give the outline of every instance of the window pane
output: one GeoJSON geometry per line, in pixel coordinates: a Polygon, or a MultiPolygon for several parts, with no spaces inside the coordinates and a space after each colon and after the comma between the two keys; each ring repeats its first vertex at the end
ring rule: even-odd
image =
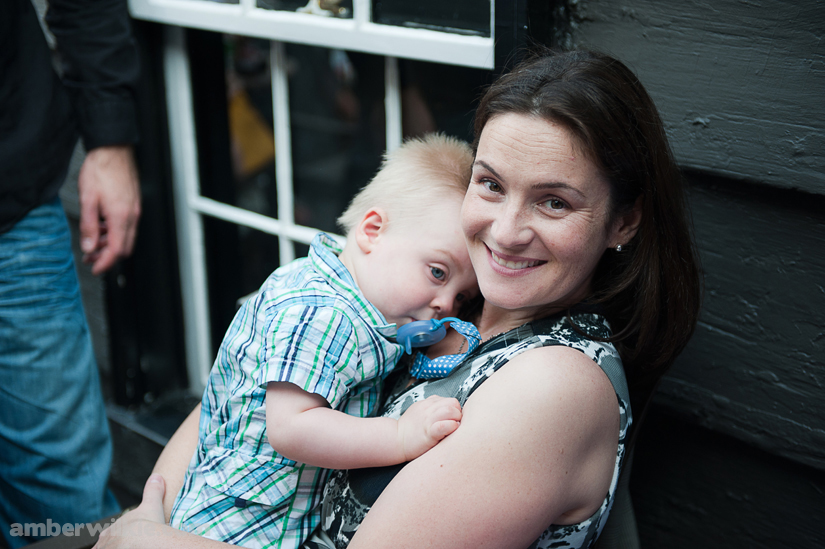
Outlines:
{"type": "Polygon", "coordinates": [[[264,281],[278,266],[279,257],[278,238],[263,232],[205,216],[204,223],[205,250],[206,254],[213,350],[217,350],[230,323],[238,308],[238,300],[258,290],[264,281]]]}
{"type": "Polygon", "coordinates": [[[489,37],[490,33],[491,5],[489,0],[455,0],[448,2],[441,0],[417,0],[413,2],[405,0],[373,0],[373,22],[384,24],[428,29],[489,37]]]}
{"type": "Polygon", "coordinates": [[[193,99],[197,138],[201,194],[215,200],[273,217],[277,216],[277,202],[274,165],[274,139],[272,125],[272,97],[268,41],[257,39],[191,30],[186,34],[192,75],[193,99]]]}
{"type": "MultiPolygon", "coordinates": [[[[336,221],[352,197],[376,172],[385,146],[383,57],[288,43],[286,47],[294,189],[294,218],[298,224],[340,234],[336,221]]],[[[270,43],[264,40],[190,30],[188,39],[192,72],[201,187],[204,196],[272,217],[278,218],[270,58],[270,43]]]]}
{"type": "Polygon", "coordinates": [[[384,149],[384,78],[382,57],[288,43],[286,50],[289,69],[289,85],[296,223],[340,234],[336,221],[354,195],[376,172],[384,149]]]}
{"type": "Polygon", "coordinates": [[[434,63],[405,60],[399,60],[402,104],[402,122],[404,137],[418,136],[431,131],[439,131],[472,143],[473,137],[472,125],[475,108],[484,88],[491,80],[492,71],[434,63]]]}
{"type": "Polygon", "coordinates": [[[296,0],[257,0],[257,7],[265,9],[286,11],[308,13],[326,17],[352,18],[352,0],[310,0],[306,1],[296,0]]]}

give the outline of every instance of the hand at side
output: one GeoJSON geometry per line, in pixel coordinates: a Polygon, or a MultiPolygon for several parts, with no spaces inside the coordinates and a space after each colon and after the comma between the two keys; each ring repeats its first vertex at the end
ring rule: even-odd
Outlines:
{"type": "Polygon", "coordinates": [[[92,274],[99,274],[111,268],[117,260],[131,254],[135,240],[141,208],[139,182],[131,146],[104,146],[89,150],[78,177],[78,188],[81,214],[80,225],[81,248],[84,253],[83,262],[92,264],[92,274]]]}

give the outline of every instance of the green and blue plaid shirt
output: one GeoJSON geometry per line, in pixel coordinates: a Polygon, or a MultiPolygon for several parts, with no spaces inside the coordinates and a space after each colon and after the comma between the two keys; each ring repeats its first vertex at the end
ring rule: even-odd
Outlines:
{"type": "Polygon", "coordinates": [[[331,407],[361,418],[375,413],[383,378],[394,368],[404,349],[385,338],[395,336],[395,325],[388,325],[379,311],[366,300],[337,256],[342,250],[330,236],[321,233],[313,240],[308,258],[299,259],[276,270],[265,282],[258,293],[241,308],[227,331],[210,375],[202,402],[198,449],[188,468],[185,483],[175,503],[170,524],[176,528],[240,546],[298,548],[319,523],[319,505],[328,471],[283,458],[269,445],[266,432],[266,389],[268,382],[287,381],[325,398],[331,407]]]}

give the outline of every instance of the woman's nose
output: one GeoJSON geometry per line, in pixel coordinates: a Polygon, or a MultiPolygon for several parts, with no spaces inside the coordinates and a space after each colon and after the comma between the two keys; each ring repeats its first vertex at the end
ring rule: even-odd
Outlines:
{"type": "Polygon", "coordinates": [[[491,227],[491,235],[499,246],[503,248],[518,248],[530,242],[531,232],[525,218],[526,216],[522,207],[515,204],[508,204],[498,212],[499,214],[494,220],[491,227]]]}

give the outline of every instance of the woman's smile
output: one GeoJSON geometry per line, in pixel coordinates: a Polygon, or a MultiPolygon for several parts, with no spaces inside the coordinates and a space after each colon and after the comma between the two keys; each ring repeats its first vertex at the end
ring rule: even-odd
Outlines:
{"type": "Polygon", "coordinates": [[[487,244],[487,248],[490,258],[495,265],[506,268],[499,271],[503,274],[517,275],[522,274],[526,274],[526,270],[540,265],[546,263],[546,261],[513,256],[508,255],[494,251],[487,244]],[[506,271],[513,271],[515,272],[509,273],[506,271]]]}

